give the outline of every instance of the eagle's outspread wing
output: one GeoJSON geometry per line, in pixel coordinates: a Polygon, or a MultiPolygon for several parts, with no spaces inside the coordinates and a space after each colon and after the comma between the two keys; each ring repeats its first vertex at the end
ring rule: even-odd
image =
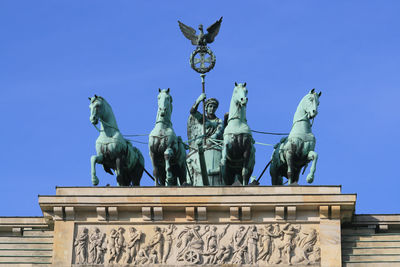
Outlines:
{"type": "Polygon", "coordinates": [[[209,32],[204,36],[207,42],[208,43],[212,43],[214,40],[216,36],[219,32],[219,31],[221,24],[223,16],[220,19],[213,24],[207,28],[207,32],[209,32]]]}
{"type": "Polygon", "coordinates": [[[196,34],[196,30],[191,27],[184,24],[178,20],[178,23],[181,31],[185,37],[191,41],[192,45],[197,45],[198,38],[196,34]]]}

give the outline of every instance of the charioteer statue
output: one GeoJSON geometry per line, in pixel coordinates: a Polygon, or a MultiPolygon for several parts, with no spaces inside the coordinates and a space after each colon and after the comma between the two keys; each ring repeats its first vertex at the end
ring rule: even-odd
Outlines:
{"type": "Polygon", "coordinates": [[[193,180],[193,185],[204,185],[201,174],[201,169],[198,154],[198,145],[202,143],[205,138],[204,155],[208,178],[208,185],[223,185],[222,178],[221,180],[219,166],[221,158],[222,144],[224,127],[223,125],[223,121],[216,116],[216,111],[219,105],[218,99],[212,98],[206,99],[206,95],[202,93],[191,108],[187,126],[189,145],[188,165],[191,176],[193,180]],[[198,110],[198,106],[203,101],[205,101],[205,130],[206,128],[205,137],[203,134],[203,115],[198,110]]]}

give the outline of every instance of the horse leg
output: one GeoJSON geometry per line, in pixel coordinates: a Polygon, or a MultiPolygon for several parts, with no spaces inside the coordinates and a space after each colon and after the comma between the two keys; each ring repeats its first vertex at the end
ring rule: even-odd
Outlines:
{"type": "Polygon", "coordinates": [[[287,163],[287,171],[288,185],[290,185],[294,182],[293,177],[293,171],[294,167],[293,162],[293,153],[292,149],[289,149],[285,151],[285,156],[287,163]]]}
{"type": "Polygon", "coordinates": [[[155,179],[155,186],[161,185],[160,181],[159,180],[158,173],[155,161],[155,156],[153,152],[151,151],[151,147],[149,150],[150,158],[152,163],[153,169],[153,175],[155,179]]]}
{"type": "Polygon", "coordinates": [[[144,171],[144,160],[142,155],[139,151],[138,158],[136,163],[131,174],[132,176],[132,181],[131,181],[133,186],[140,186],[140,181],[144,171]]]}
{"type": "Polygon", "coordinates": [[[314,151],[310,151],[308,154],[308,159],[309,161],[313,161],[310,169],[310,173],[306,176],[308,177],[306,178],[308,183],[312,183],[314,179],[314,175],[316,170],[316,166],[318,158],[318,154],[314,151]]]}
{"type": "Polygon", "coordinates": [[[228,142],[229,142],[227,137],[224,137],[223,142],[222,154],[221,156],[220,167],[221,175],[222,179],[226,185],[230,185],[233,183],[228,181],[226,165],[227,158],[226,155],[227,157],[228,142]]]}
{"type": "Polygon", "coordinates": [[[278,170],[278,168],[277,163],[275,158],[273,158],[271,163],[270,168],[271,184],[274,185],[281,185],[283,184],[283,180],[281,175],[279,175],[278,170]]]}
{"type": "Polygon", "coordinates": [[[298,184],[298,182],[300,174],[301,168],[297,169],[297,168],[293,170],[292,173],[292,184],[298,184]]]}
{"type": "Polygon", "coordinates": [[[249,172],[248,167],[250,156],[249,150],[247,147],[243,154],[243,162],[241,176],[242,181],[241,181],[243,186],[247,185],[248,184],[249,172]]]}
{"type": "Polygon", "coordinates": [[[119,157],[117,157],[115,162],[116,166],[115,172],[116,176],[117,184],[119,186],[128,186],[130,185],[125,182],[127,181],[124,181],[124,178],[122,174],[121,167],[121,158],[119,157]]]}
{"type": "Polygon", "coordinates": [[[180,151],[180,155],[181,155],[179,162],[179,176],[178,174],[180,185],[183,185],[186,181],[186,183],[189,181],[187,181],[186,156],[186,152],[182,142],[180,143],[178,147],[180,151]]]}
{"type": "Polygon", "coordinates": [[[103,160],[103,155],[99,154],[101,155],[93,155],[91,158],[91,176],[92,184],[96,186],[97,184],[98,186],[99,181],[98,177],[96,175],[96,163],[101,164],[102,164],[103,160]]]}
{"type": "Polygon", "coordinates": [[[166,178],[166,186],[176,185],[176,181],[174,179],[173,172],[172,174],[170,160],[173,154],[173,152],[172,148],[167,148],[164,153],[165,164],[166,178]]]}

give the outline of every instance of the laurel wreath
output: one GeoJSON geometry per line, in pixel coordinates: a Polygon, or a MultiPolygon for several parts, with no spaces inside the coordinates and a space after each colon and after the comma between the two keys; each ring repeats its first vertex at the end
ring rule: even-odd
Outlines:
{"type": "Polygon", "coordinates": [[[192,53],[190,57],[190,64],[193,70],[194,70],[199,73],[201,73],[203,74],[208,72],[212,69],[214,68],[216,62],[216,58],[214,54],[208,47],[204,46],[198,46],[192,53]],[[211,61],[209,66],[207,67],[201,68],[203,67],[196,67],[194,60],[195,56],[200,53],[208,54],[211,58],[211,61]]]}

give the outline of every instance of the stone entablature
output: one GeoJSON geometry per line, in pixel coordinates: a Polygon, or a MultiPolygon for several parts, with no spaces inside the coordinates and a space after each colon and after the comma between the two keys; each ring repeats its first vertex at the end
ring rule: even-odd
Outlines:
{"type": "Polygon", "coordinates": [[[354,211],[356,196],[352,194],[341,194],[339,186],[294,186],[290,187],[278,186],[247,186],[245,187],[141,187],[136,188],[112,187],[58,187],[54,196],[39,196],[39,203],[46,218],[54,223],[53,264],[81,265],[94,264],[139,264],[176,265],[206,264],[210,265],[233,264],[237,266],[244,264],[275,265],[288,265],[341,266],[341,250],[340,227],[342,222],[350,221],[354,211]],[[242,244],[235,244],[235,236],[244,231],[242,244]]]}
{"type": "Polygon", "coordinates": [[[55,196],[39,196],[39,203],[45,216],[54,220],[101,221],[115,221],[120,217],[131,222],[161,221],[172,222],[183,222],[196,220],[214,222],[228,222],[238,220],[250,220],[256,222],[273,221],[277,220],[320,221],[320,213],[323,218],[331,216],[341,216],[341,219],[350,220],[353,213],[356,198],[355,194],[340,194],[340,186],[301,186],[291,187],[277,186],[271,187],[249,186],[247,187],[161,187],[143,187],[131,188],[109,187],[58,187],[55,196]]]}

